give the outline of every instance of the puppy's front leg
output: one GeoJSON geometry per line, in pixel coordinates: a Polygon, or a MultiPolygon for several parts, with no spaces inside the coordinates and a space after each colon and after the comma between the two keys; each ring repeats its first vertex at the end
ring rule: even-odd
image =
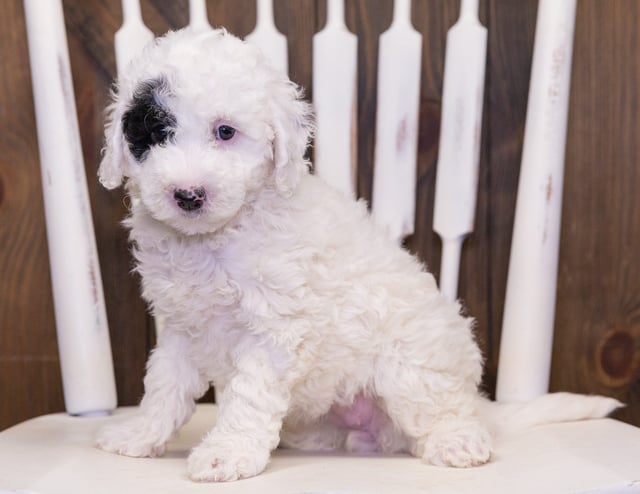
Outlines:
{"type": "Polygon", "coordinates": [[[191,453],[188,460],[188,470],[190,478],[196,481],[229,481],[253,476],[263,471],[267,464],[272,450],[277,447],[283,419],[289,404],[290,393],[289,386],[279,378],[266,351],[255,350],[249,355],[243,356],[238,363],[237,372],[225,388],[219,400],[219,410],[216,426],[191,453]]]}
{"type": "Polygon", "coordinates": [[[107,425],[98,433],[97,446],[103,450],[129,456],[139,457],[148,456],[161,456],[164,452],[165,444],[172,434],[190,418],[195,408],[195,400],[206,391],[208,384],[189,360],[188,335],[167,329],[161,333],[158,345],[149,358],[146,375],[144,381],[145,393],[139,408],[134,415],[125,420],[107,425]]]}

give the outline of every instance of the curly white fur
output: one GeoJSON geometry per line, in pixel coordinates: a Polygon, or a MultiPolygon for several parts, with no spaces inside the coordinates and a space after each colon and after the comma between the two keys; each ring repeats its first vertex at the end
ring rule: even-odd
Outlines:
{"type": "MultiPolygon", "coordinates": [[[[491,458],[491,407],[478,394],[483,361],[472,331],[472,321],[441,296],[432,275],[413,257],[387,239],[370,219],[365,204],[346,198],[309,173],[303,157],[312,127],[309,106],[301,100],[299,89],[264,62],[258,50],[221,30],[203,34],[184,30],[164,36],[132,63],[119,81],[106,132],[106,151],[99,173],[102,184],[112,189],[124,181],[133,206],[127,220],[145,298],[166,324],[148,364],[144,396],[137,416],[122,424],[114,423],[101,432],[98,443],[103,449],[133,456],[161,455],[167,440],[193,414],[194,402],[213,382],[218,390],[219,414],[215,427],[192,452],[187,463],[190,478],[200,481],[226,481],[261,473],[278,444],[307,449],[343,448],[359,451],[409,451],[433,464],[463,467],[482,464],[491,458]],[[152,100],[176,119],[170,139],[150,146],[143,159],[134,158],[121,123],[142,83],[161,79],[152,100]],[[191,211],[178,206],[174,191],[196,187],[207,192],[201,208],[191,211]],[[231,140],[221,140],[216,132],[222,124],[237,129],[231,140]]],[[[576,413],[566,419],[608,413],[617,403],[604,398],[575,397],[576,413]],[[603,409],[589,409],[596,399],[603,409]]],[[[553,414],[534,411],[527,425],[555,418],[553,414]]]]}

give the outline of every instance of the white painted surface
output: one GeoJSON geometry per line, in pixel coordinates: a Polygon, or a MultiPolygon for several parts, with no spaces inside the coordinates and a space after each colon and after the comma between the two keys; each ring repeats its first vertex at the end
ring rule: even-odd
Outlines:
{"type": "Polygon", "coordinates": [[[554,322],[565,150],[576,0],[540,0],[538,11],[524,141],[505,303],[497,386],[497,398],[501,401],[523,401],[545,393],[548,389],[554,322]]]}
{"type": "Polygon", "coordinates": [[[259,47],[272,63],[274,67],[282,71],[283,73],[288,74],[288,55],[287,40],[285,36],[277,30],[274,20],[272,0],[256,0],[257,4],[257,20],[255,28],[245,39],[259,47]]]}
{"type": "Polygon", "coordinates": [[[485,74],[487,31],[478,21],[478,0],[462,0],[460,17],[448,32],[446,49],[443,90],[443,102],[436,181],[434,212],[434,229],[442,239],[442,260],[440,274],[440,289],[447,299],[454,301],[457,297],[460,257],[461,247],[465,237],[473,231],[477,193],[485,74]]]}
{"type": "Polygon", "coordinates": [[[192,29],[197,30],[208,30],[212,29],[212,28],[208,20],[206,5],[206,0],[189,0],[189,25],[192,29]]]}
{"type": "Polygon", "coordinates": [[[77,414],[107,412],[117,405],[109,336],[100,269],[98,259],[79,134],[61,0],[24,0],[41,166],[44,201],[57,333],[66,410],[70,413],[77,414]]]}
{"type": "Polygon", "coordinates": [[[355,197],[356,148],[357,144],[356,130],[357,84],[357,37],[348,30],[344,20],[344,0],[327,0],[327,23],[324,29],[313,36],[313,100],[316,119],[316,132],[314,146],[314,161],[315,173],[336,188],[349,195],[355,197]]]}
{"type": "Polygon", "coordinates": [[[389,237],[399,242],[414,231],[415,212],[417,148],[422,44],[422,37],[413,27],[411,21],[411,0],[395,0],[392,26],[380,36],[379,51],[376,132],[374,155],[374,176],[372,206],[373,217],[387,232],[389,237]]]}
{"type": "Polygon", "coordinates": [[[453,238],[442,237],[442,252],[440,269],[439,286],[441,292],[448,301],[452,302],[457,300],[458,283],[462,246],[465,236],[461,235],[453,238]]]}
{"type": "MultiPolygon", "coordinates": [[[[478,468],[458,469],[427,466],[417,459],[406,455],[350,455],[342,453],[305,453],[288,450],[277,450],[265,472],[257,477],[240,481],[213,485],[192,483],[186,476],[186,458],[190,450],[215,422],[216,410],[212,405],[199,405],[195,416],[170,443],[164,457],[152,459],[129,458],[99,451],[92,446],[97,429],[111,418],[74,418],[62,414],[40,417],[0,433],[0,486],[10,490],[24,490],[52,494],[171,493],[241,493],[284,494],[320,493],[361,494],[476,493],[541,494],[591,492],[640,492],[640,429],[608,419],[540,427],[497,442],[491,463],[478,468]],[[630,490],[617,491],[620,485],[630,490]]],[[[131,413],[131,409],[118,409],[117,415],[131,413]]]]}
{"type": "Polygon", "coordinates": [[[141,13],[139,0],[122,0],[122,5],[123,23],[119,30],[115,33],[115,50],[117,70],[118,74],[122,73],[123,69],[131,59],[141,52],[145,45],[153,40],[153,34],[144,24],[141,13]]]}

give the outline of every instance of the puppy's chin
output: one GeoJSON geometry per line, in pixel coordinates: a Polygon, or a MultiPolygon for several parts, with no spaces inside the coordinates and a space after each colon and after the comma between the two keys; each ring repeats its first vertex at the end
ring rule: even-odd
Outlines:
{"type": "Polygon", "coordinates": [[[206,211],[187,212],[178,212],[168,216],[159,217],[159,215],[151,214],[154,219],[162,223],[180,235],[190,236],[216,234],[223,230],[233,219],[235,215],[227,217],[217,217],[213,215],[208,215],[206,211]]]}
{"type": "Polygon", "coordinates": [[[186,236],[191,236],[213,234],[218,232],[224,228],[226,222],[213,223],[209,222],[202,222],[197,219],[187,218],[182,219],[176,219],[168,221],[164,221],[164,223],[179,234],[186,236]]]}

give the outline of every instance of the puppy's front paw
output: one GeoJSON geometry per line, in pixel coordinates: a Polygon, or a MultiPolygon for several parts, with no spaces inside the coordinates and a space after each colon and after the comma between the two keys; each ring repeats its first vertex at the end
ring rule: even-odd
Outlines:
{"type": "Polygon", "coordinates": [[[132,457],[154,457],[164,455],[165,445],[165,441],[158,437],[158,432],[146,421],[141,417],[136,417],[124,422],[110,424],[101,429],[98,435],[96,442],[97,447],[106,451],[132,457]]]}
{"type": "Polygon", "coordinates": [[[188,459],[188,474],[192,480],[202,482],[215,482],[232,481],[254,476],[262,472],[265,468],[269,459],[269,450],[257,447],[239,438],[235,442],[232,438],[209,436],[204,443],[193,449],[188,459]]]}
{"type": "Polygon", "coordinates": [[[487,430],[478,423],[454,420],[443,424],[430,433],[424,444],[423,458],[426,462],[438,466],[442,466],[463,468],[481,465],[489,461],[491,454],[491,438],[487,430]]]}

